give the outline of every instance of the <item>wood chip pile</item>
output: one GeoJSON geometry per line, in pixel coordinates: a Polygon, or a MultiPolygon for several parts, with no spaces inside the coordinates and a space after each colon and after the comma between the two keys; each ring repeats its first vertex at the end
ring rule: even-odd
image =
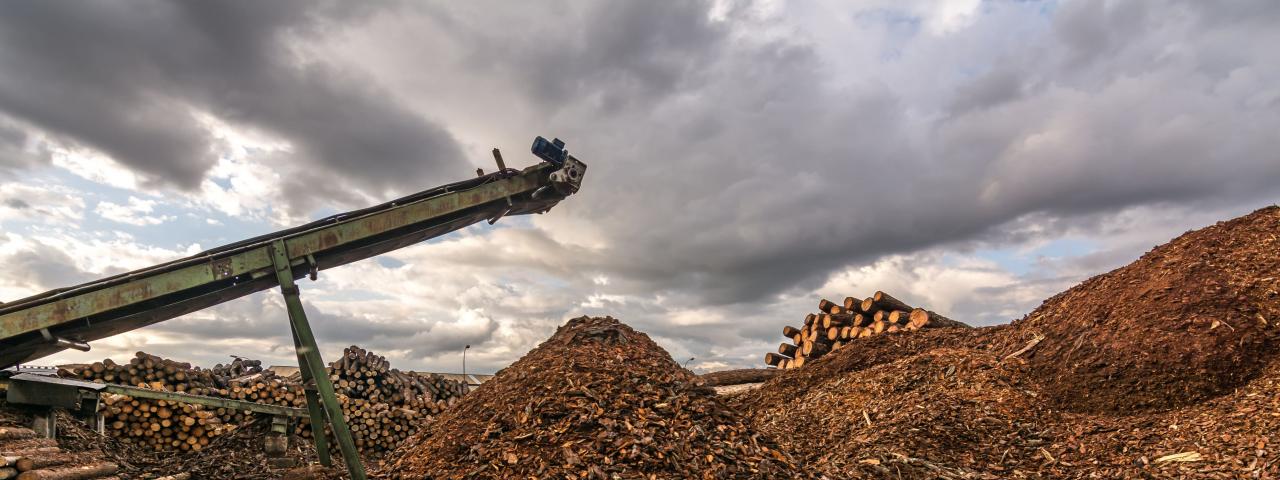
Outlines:
{"type": "MultiPolygon", "coordinates": [[[[426,418],[440,413],[465,392],[465,385],[435,375],[424,375],[392,369],[386,359],[353,345],[344,350],[343,356],[329,365],[328,372],[347,417],[357,447],[364,454],[376,456],[393,449],[417,429],[426,418]]],[[[99,382],[123,384],[152,389],[302,408],[306,408],[306,397],[298,376],[283,377],[262,368],[259,361],[238,359],[228,365],[205,369],[139,352],[125,365],[108,360],[64,370],[61,375],[99,382]]],[[[215,438],[249,421],[254,413],[235,410],[109,394],[103,396],[107,414],[105,422],[109,433],[125,442],[157,450],[201,450],[215,438]]],[[[296,425],[295,433],[307,439],[312,435],[308,418],[296,425]]]]}
{"type": "Polygon", "coordinates": [[[757,389],[728,398],[761,432],[772,435],[807,466],[836,478],[952,478],[961,479],[1048,478],[1280,478],[1280,310],[1280,208],[1270,207],[1240,218],[1189,233],[1155,249],[1130,265],[1097,277],[1052,298],[1023,320],[994,328],[924,330],[911,335],[882,335],[861,340],[857,350],[844,348],[805,368],[786,370],[757,389]]]}
{"type": "Polygon", "coordinates": [[[387,466],[376,473],[383,478],[423,479],[504,478],[812,478],[808,471],[799,467],[773,441],[750,430],[733,410],[725,407],[709,388],[699,384],[695,375],[681,367],[650,338],[611,318],[579,318],[566,323],[547,341],[504,370],[435,420],[431,426],[388,458],[387,466]]]}
{"type": "Polygon", "coordinates": [[[118,465],[94,456],[77,454],[63,451],[53,439],[37,438],[36,432],[28,428],[9,426],[0,426],[0,480],[18,479],[23,480],[120,479],[116,475],[119,470],[118,465]]]}
{"type": "Polygon", "coordinates": [[[876,291],[873,296],[862,299],[847,296],[841,305],[822,298],[818,304],[819,313],[807,314],[801,327],[787,326],[783,328],[783,336],[789,339],[790,343],[785,342],[779,345],[778,351],[766,353],[764,359],[767,365],[785,369],[798,368],[829,353],[850,345],[856,340],[886,333],[948,327],[969,328],[966,324],[950,319],[931,311],[912,307],[882,291],[876,291]]]}
{"type": "Polygon", "coordinates": [[[1183,235],[1148,252],[1133,263],[1092,278],[1045,301],[1040,307],[1013,325],[1027,337],[1042,336],[1048,339],[1027,355],[1033,372],[1059,407],[1075,411],[1113,411],[1123,413],[1149,408],[1166,408],[1189,405],[1230,392],[1257,376],[1275,357],[1280,338],[1280,207],[1273,206],[1183,235]]]}

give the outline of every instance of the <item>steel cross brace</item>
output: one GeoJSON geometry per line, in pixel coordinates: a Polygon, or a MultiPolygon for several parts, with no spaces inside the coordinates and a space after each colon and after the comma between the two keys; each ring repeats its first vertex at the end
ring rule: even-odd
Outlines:
{"type": "Polygon", "coordinates": [[[322,465],[331,466],[324,426],[329,425],[339,446],[352,480],[366,480],[366,473],[358,455],[348,426],[327,372],[301,302],[298,288],[294,282],[291,263],[283,240],[275,240],[269,248],[278,281],[285,300],[302,378],[305,388],[313,438],[322,465]]]}

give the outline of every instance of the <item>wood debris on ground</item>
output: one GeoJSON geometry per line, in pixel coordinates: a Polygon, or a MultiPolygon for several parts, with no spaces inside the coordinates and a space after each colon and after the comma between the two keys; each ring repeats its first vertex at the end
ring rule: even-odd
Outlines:
{"type": "Polygon", "coordinates": [[[98,452],[78,452],[65,450],[53,439],[40,438],[35,431],[22,425],[30,425],[30,418],[13,412],[5,412],[0,418],[0,480],[10,480],[119,479],[120,467],[98,452]]]}

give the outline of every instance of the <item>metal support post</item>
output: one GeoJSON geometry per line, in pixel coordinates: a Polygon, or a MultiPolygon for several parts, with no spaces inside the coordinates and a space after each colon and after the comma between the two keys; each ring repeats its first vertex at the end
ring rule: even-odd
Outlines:
{"type": "Polygon", "coordinates": [[[56,437],[57,428],[56,425],[56,412],[52,407],[39,409],[33,416],[33,429],[39,437],[51,439],[56,437]]]}
{"type": "MultiPolygon", "coordinates": [[[[348,426],[320,354],[317,343],[309,325],[300,299],[299,290],[293,279],[292,266],[288,257],[284,240],[278,239],[269,246],[279,285],[284,296],[295,341],[295,346],[300,362],[300,371],[304,377],[309,374],[328,418],[328,423],[339,446],[352,480],[366,480],[366,474],[357,452],[348,426]]],[[[326,422],[322,419],[317,423],[314,394],[308,391],[308,404],[312,419],[313,438],[320,439],[324,437],[323,428],[326,422]]],[[[322,447],[322,441],[316,440],[317,448],[322,447]]]]}
{"type": "Polygon", "coordinates": [[[324,414],[324,407],[321,402],[311,371],[303,354],[304,350],[302,346],[296,329],[291,321],[291,331],[299,364],[301,380],[307,402],[307,406],[312,427],[312,437],[320,464],[327,467],[332,465],[328,443],[325,433],[325,427],[328,423],[324,414]]]}

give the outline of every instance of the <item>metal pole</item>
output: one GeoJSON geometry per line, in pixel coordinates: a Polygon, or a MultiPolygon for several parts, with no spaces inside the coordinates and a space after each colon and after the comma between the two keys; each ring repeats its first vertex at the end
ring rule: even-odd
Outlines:
{"type": "Polygon", "coordinates": [[[467,380],[465,359],[467,350],[471,347],[468,343],[464,348],[462,354],[462,370],[463,382],[465,387],[469,392],[469,381],[467,380]]]}
{"type": "MultiPolygon", "coordinates": [[[[272,242],[269,249],[276,272],[278,282],[285,299],[291,325],[296,339],[295,344],[300,361],[300,370],[310,372],[331,428],[339,446],[352,480],[366,480],[367,476],[352,439],[351,433],[318,349],[318,345],[309,325],[300,299],[299,290],[294,282],[291,264],[288,257],[284,240],[279,239],[272,242]]],[[[324,423],[312,423],[313,438],[322,438],[324,423]]],[[[308,395],[309,403],[313,399],[308,395]]],[[[309,410],[314,411],[309,404],[309,410]]]]}
{"type": "Polygon", "coordinates": [[[319,462],[326,467],[333,466],[329,451],[328,441],[324,432],[327,421],[314,381],[314,377],[303,354],[303,349],[296,329],[291,321],[291,331],[299,364],[299,368],[311,424],[313,441],[319,462]]]}

